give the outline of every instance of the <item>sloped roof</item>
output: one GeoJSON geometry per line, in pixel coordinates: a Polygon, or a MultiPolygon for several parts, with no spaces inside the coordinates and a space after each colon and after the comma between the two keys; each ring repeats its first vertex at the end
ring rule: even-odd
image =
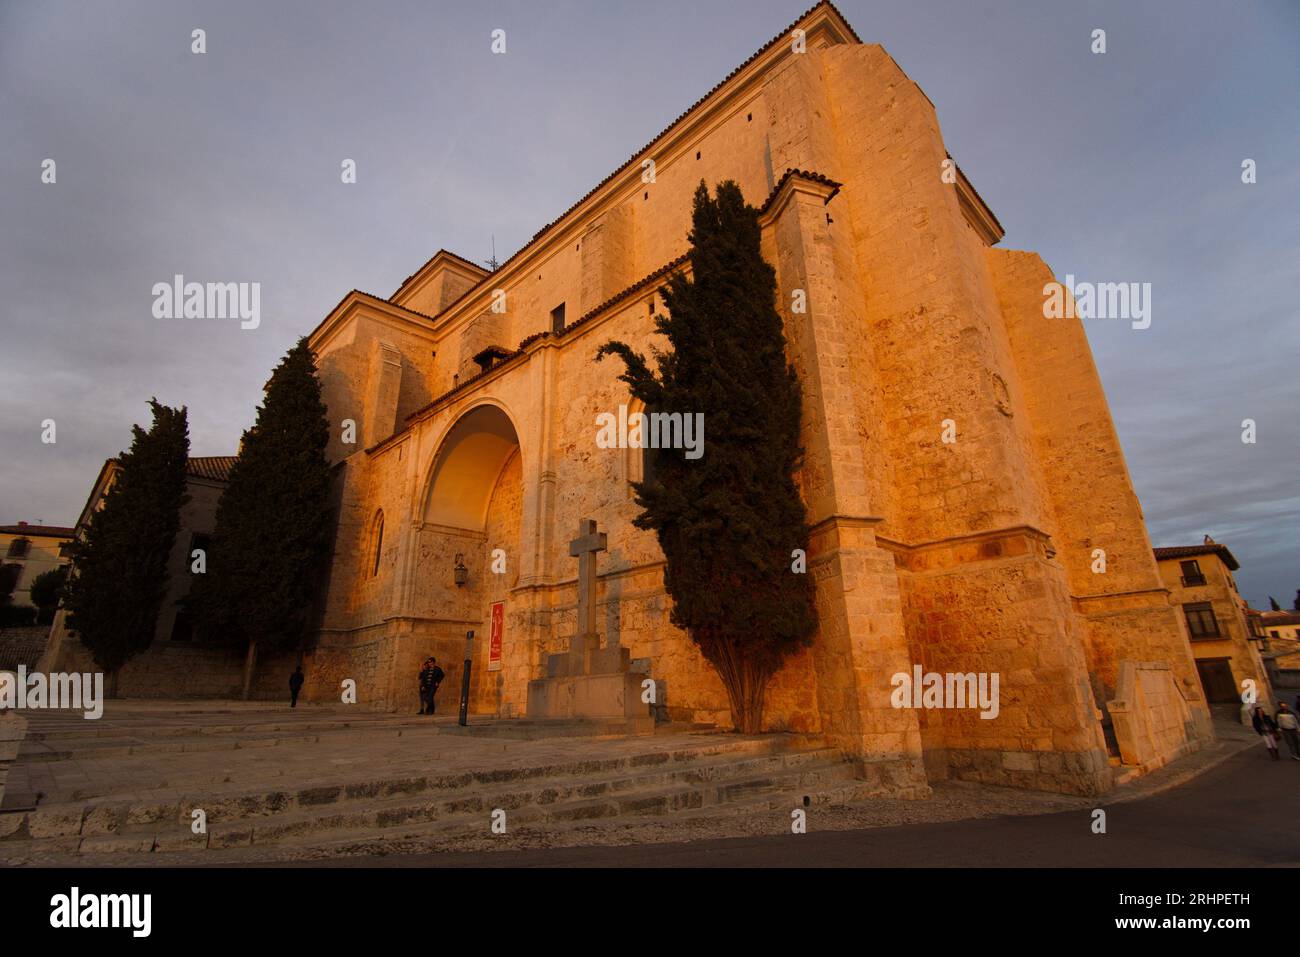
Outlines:
{"type": "Polygon", "coordinates": [[[396,300],[407,287],[439,259],[449,260],[467,267],[482,277],[487,275],[490,271],[484,267],[464,257],[443,248],[441,248],[418,269],[404,280],[395,292],[389,298],[390,302],[396,300]]]}
{"type": "Polygon", "coordinates": [[[1263,611],[1258,614],[1264,627],[1285,625],[1300,624],[1300,612],[1292,611],[1263,611]]]}
{"type": "Polygon", "coordinates": [[[190,457],[188,461],[187,475],[218,481],[228,481],[231,468],[236,460],[237,456],[212,456],[208,457],[190,457]]]}
{"type": "Polygon", "coordinates": [[[25,523],[0,526],[0,534],[10,534],[38,537],[71,538],[75,535],[75,529],[61,526],[36,525],[25,523]]]}
{"type": "Polygon", "coordinates": [[[1155,557],[1159,561],[1192,557],[1199,555],[1215,554],[1227,565],[1230,570],[1237,570],[1240,566],[1230,550],[1224,545],[1216,543],[1209,543],[1200,545],[1163,547],[1154,549],[1155,557]]]}

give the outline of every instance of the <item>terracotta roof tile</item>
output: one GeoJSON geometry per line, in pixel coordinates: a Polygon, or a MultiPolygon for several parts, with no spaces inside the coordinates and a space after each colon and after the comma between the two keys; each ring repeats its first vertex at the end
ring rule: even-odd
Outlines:
{"type": "Polygon", "coordinates": [[[62,526],[35,525],[24,523],[0,526],[0,534],[10,534],[37,537],[71,538],[75,536],[75,529],[62,526]]]}
{"type": "Polygon", "coordinates": [[[188,461],[187,475],[220,481],[228,481],[230,470],[236,460],[237,456],[214,456],[210,457],[190,457],[188,461]]]}
{"type": "Polygon", "coordinates": [[[1230,569],[1235,571],[1240,567],[1237,561],[1228,548],[1224,545],[1216,543],[1188,546],[1161,547],[1153,549],[1157,561],[1172,559],[1191,557],[1198,555],[1215,554],[1219,556],[1230,569]]]}

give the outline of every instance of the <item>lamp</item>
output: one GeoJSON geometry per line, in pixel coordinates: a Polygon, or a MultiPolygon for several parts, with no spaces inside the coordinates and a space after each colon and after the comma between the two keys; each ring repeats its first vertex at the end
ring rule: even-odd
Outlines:
{"type": "Polygon", "coordinates": [[[461,587],[466,583],[468,571],[463,561],[463,554],[458,553],[455,555],[454,576],[454,581],[457,587],[461,587]]]}

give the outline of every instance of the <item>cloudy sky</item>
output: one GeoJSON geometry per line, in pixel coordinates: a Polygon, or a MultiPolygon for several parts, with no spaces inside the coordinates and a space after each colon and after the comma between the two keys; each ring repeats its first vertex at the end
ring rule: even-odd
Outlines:
{"type": "MultiPolygon", "coordinates": [[[[101,462],[124,447],[150,396],[189,407],[193,455],[231,454],[277,358],[354,287],[386,297],[440,246],[476,260],[509,255],[795,17],[811,0],[530,2],[117,2],[0,2],[0,522],[73,523],[101,462]],[[169,323],[152,319],[152,285],[176,275],[262,283],[262,326],[242,332],[235,323],[169,323]],[[490,31],[506,29],[507,55],[490,53],[490,31]],[[357,160],[358,183],[340,184],[342,159],[357,160]],[[206,30],[207,54],[189,52],[194,28],[206,30]],[[57,421],[57,443],[40,443],[43,419],[57,421]],[[56,160],[57,183],[41,184],[43,159],[56,160]]],[[[882,44],[936,104],[948,147],[1008,230],[1003,246],[1038,250],[1061,277],[1152,283],[1151,328],[1106,320],[1088,324],[1091,342],[1155,544],[1197,543],[1207,531],[1236,552],[1243,594],[1263,608],[1270,593],[1289,607],[1300,582],[1300,495],[1297,491],[1300,383],[1300,3],[1272,2],[977,0],[844,0],[838,6],[865,40],[882,44]],[[1092,29],[1106,29],[1107,53],[1090,52],[1092,29]],[[1258,183],[1241,183],[1241,162],[1256,161],[1258,183]],[[1240,440],[1245,418],[1257,422],[1257,443],[1240,440]]]]}

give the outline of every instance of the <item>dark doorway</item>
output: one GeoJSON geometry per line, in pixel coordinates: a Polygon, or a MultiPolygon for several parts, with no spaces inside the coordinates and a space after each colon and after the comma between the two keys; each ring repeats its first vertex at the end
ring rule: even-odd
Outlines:
{"type": "Polygon", "coordinates": [[[1228,659],[1223,657],[1214,659],[1198,659],[1196,663],[1201,683],[1208,702],[1213,703],[1235,702],[1239,700],[1239,696],[1228,659]]]}

